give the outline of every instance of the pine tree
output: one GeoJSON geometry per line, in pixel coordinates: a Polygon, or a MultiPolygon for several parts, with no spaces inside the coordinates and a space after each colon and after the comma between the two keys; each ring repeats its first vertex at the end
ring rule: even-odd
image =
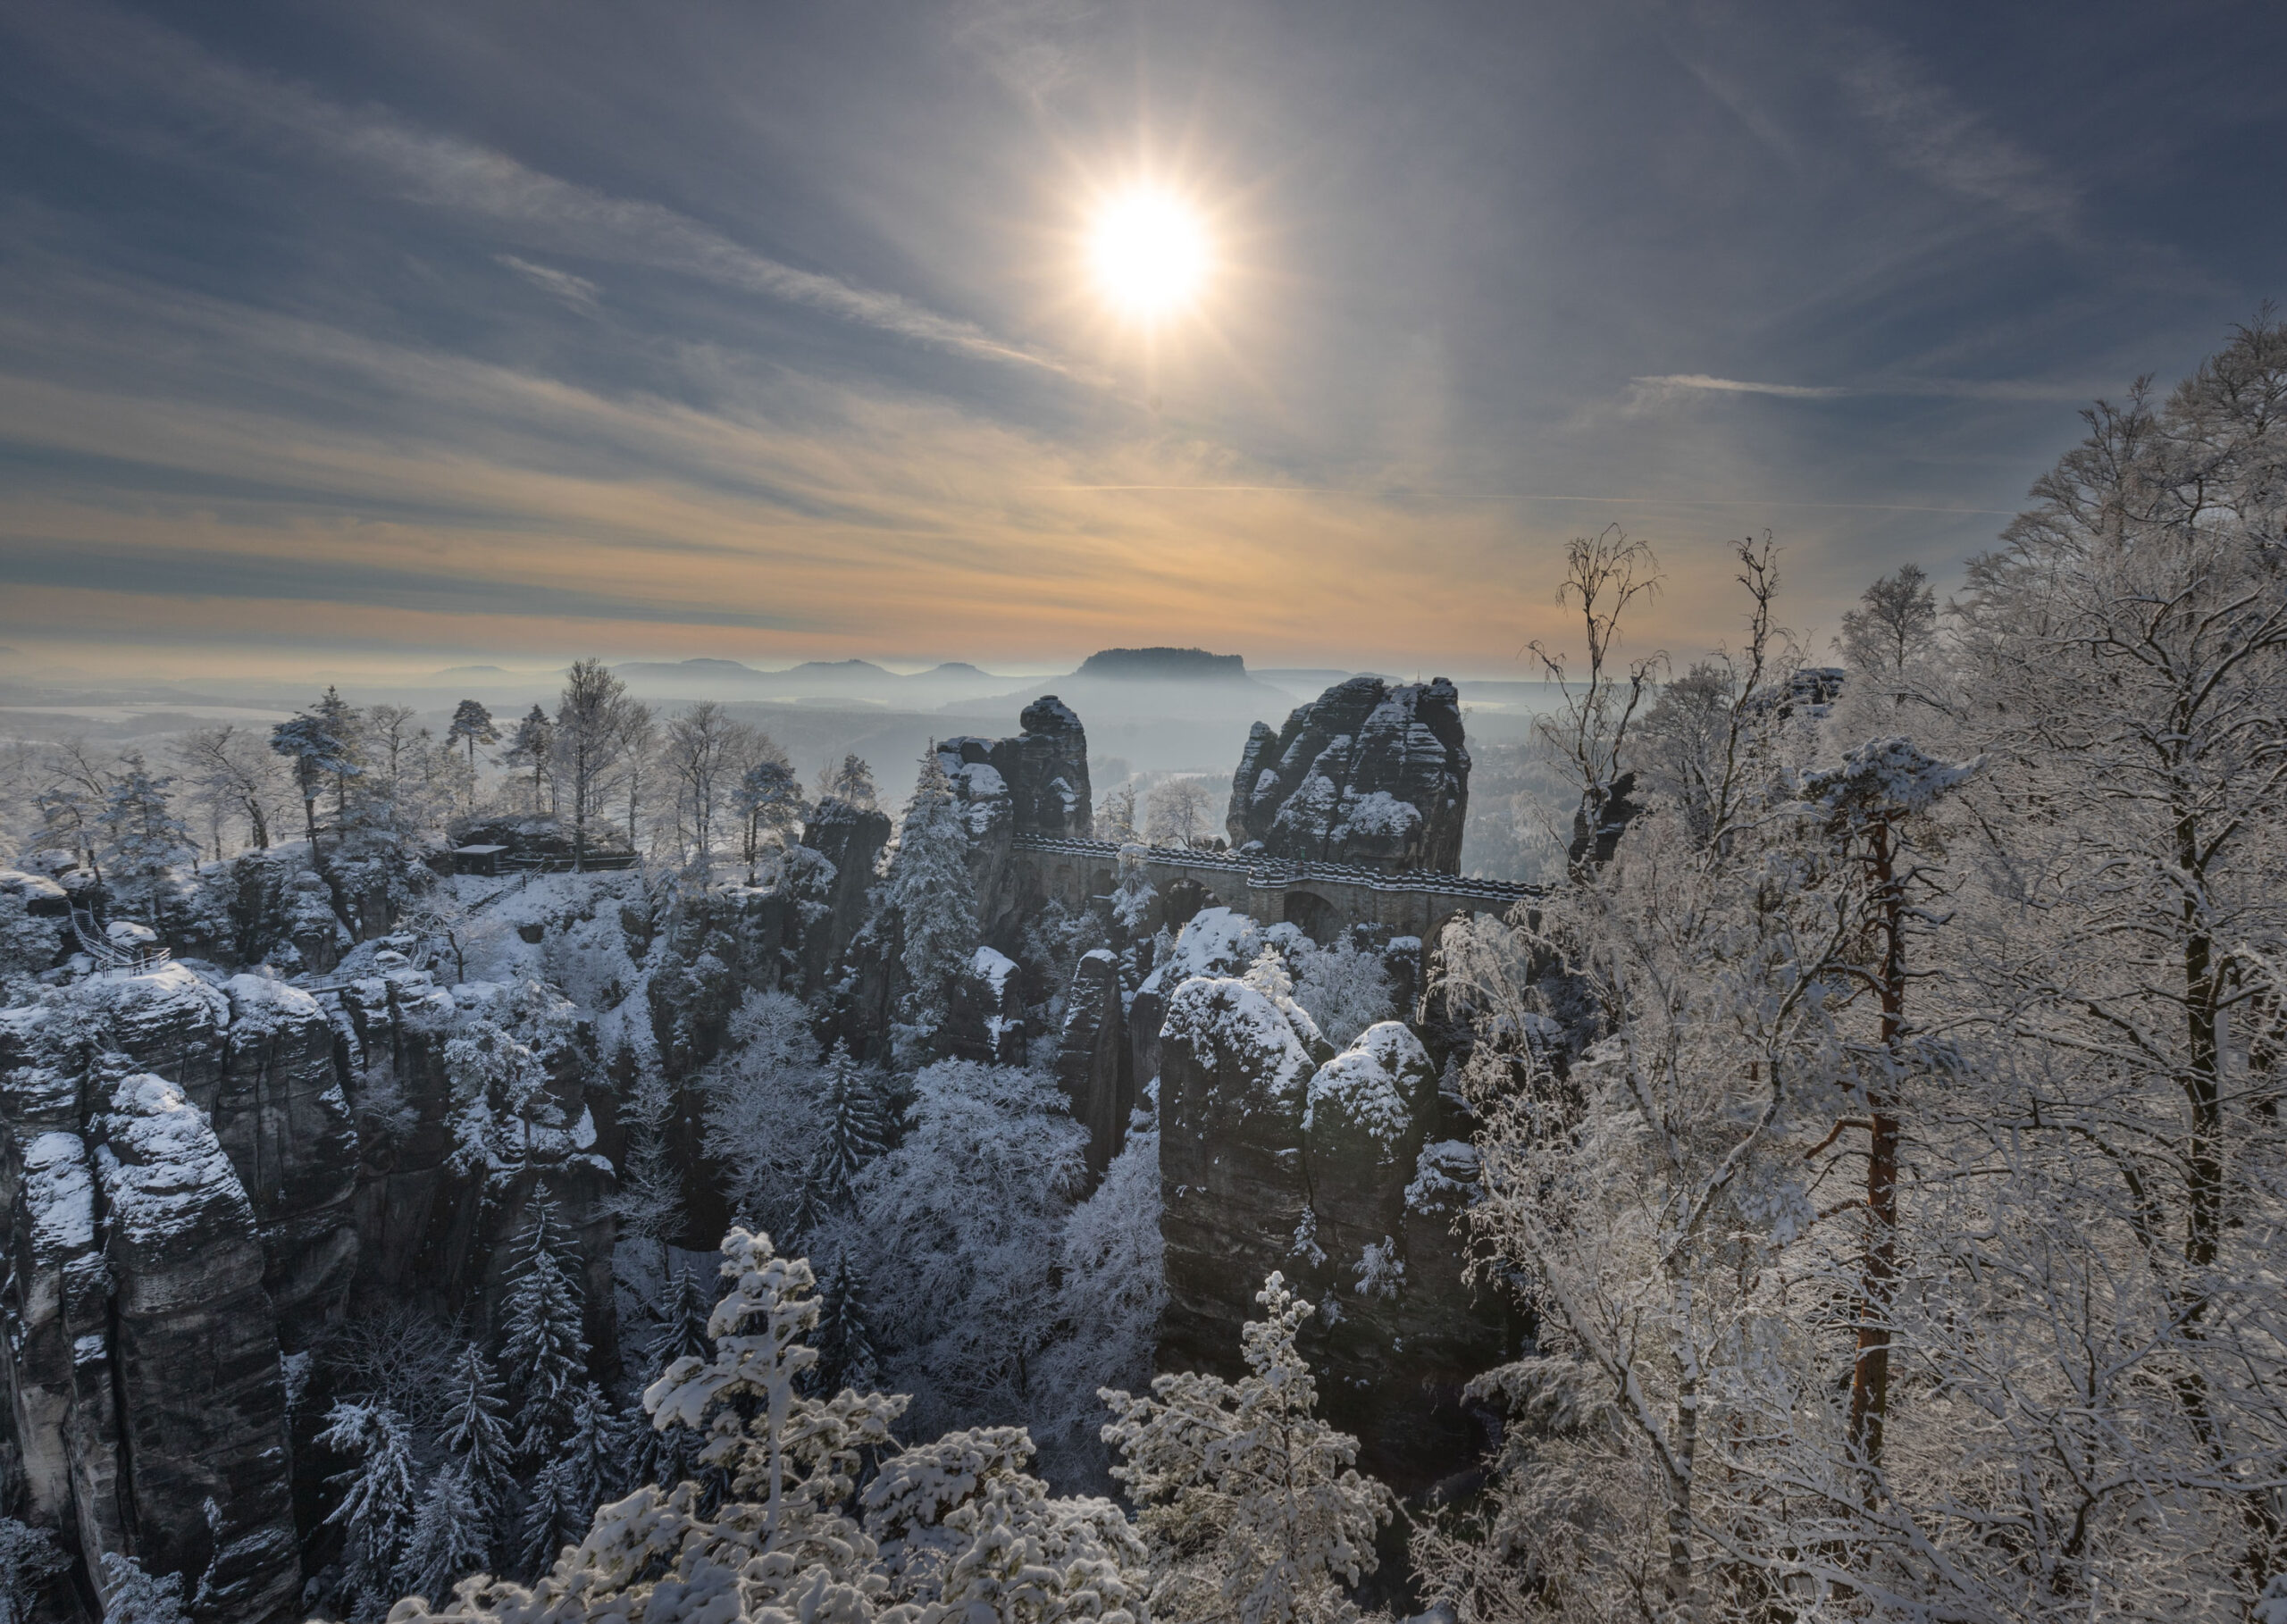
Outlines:
{"type": "Polygon", "coordinates": [[[350,1469],[329,1480],[343,1489],[343,1498],[324,1521],[345,1528],[348,1544],[341,1593],[359,1613],[390,1603],[398,1562],[415,1516],[417,1489],[414,1473],[412,1443],[406,1423],[386,1404],[337,1402],[318,1440],[323,1446],[354,1460],[350,1469]]]}
{"type": "Polygon", "coordinates": [[[808,1234],[827,1215],[848,1209],[852,1182],[860,1169],[884,1149],[884,1126],[878,1099],[844,1043],[838,1040],[828,1059],[821,1107],[825,1120],[823,1138],[806,1172],[796,1222],[800,1232],[808,1234]]]}
{"type": "Polygon", "coordinates": [[[1243,1328],[1243,1352],[1251,1373],[1235,1383],[1195,1372],[1162,1376],[1144,1398],[1107,1389],[1102,1395],[1116,1418],[1103,1436],[1122,1451],[1125,1463],[1112,1469],[1142,1511],[1138,1526],[1163,1555],[1164,1576],[1155,1593],[1153,1611],[1179,1616],[1229,1616],[1265,1624],[1339,1617],[1345,1611],[1336,1580],[1353,1586],[1376,1566],[1374,1539],[1395,1509],[1386,1487],[1353,1469],[1359,1441],[1317,1419],[1315,1382],[1294,1339],[1312,1306],[1295,1298],[1273,1272],[1256,1298],[1267,1312],[1243,1328]]]}
{"type": "Polygon", "coordinates": [[[576,661],[570,669],[559,701],[553,747],[560,770],[559,782],[570,789],[574,871],[584,866],[589,822],[600,817],[611,773],[618,764],[625,741],[622,724],[627,699],[624,683],[598,658],[576,661]]]}
{"type": "Polygon", "coordinates": [[[104,1624],[191,1624],[183,1597],[184,1579],[180,1572],[158,1577],[148,1573],[136,1558],[107,1551],[100,1556],[105,1599],[104,1624]]]}
{"type": "Polygon", "coordinates": [[[923,755],[916,787],[901,829],[897,853],[886,885],[886,899],[901,923],[905,986],[902,1013],[907,1023],[926,1036],[942,1020],[949,983],[970,962],[978,935],[974,881],[968,863],[968,818],[934,748],[923,755]]]}
{"type": "Polygon", "coordinates": [[[868,764],[856,754],[847,754],[839,766],[830,766],[824,775],[822,795],[830,795],[860,809],[873,809],[876,805],[877,792],[874,776],[868,764]]]}
{"type": "Polygon", "coordinates": [[[415,1518],[394,1582],[398,1592],[420,1595],[435,1603],[446,1599],[457,1580],[487,1567],[490,1560],[490,1515],[473,1489],[466,1462],[448,1461],[434,1472],[415,1518]]]}
{"type": "Polygon", "coordinates": [[[466,749],[469,774],[470,810],[473,813],[476,782],[476,749],[479,744],[491,745],[498,741],[500,735],[490,712],[476,699],[467,699],[459,702],[447,731],[447,739],[463,741],[466,749]]]}
{"type": "Polygon", "coordinates": [[[578,1543],[583,1536],[598,1504],[617,1498],[626,1481],[627,1464],[618,1452],[619,1429],[610,1403],[597,1384],[586,1383],[574,1399],[562,1440],[536,1478],[525,1516],[520,1557],[525,1572],[544,1572],[564,1544],[578,1543]]]}
{"type": "Polygon", "coordinates": [[[871,1390],[878,1380],[878,1361],[871,1343],[861,1301],[862,1281],[845,1251],[837,1255],[822,1285],[819,1325],[813,1339],[819,1354],[819,1363],[805,1376],[805,1391],[827,1398],[846,1388],[862,1392],[871,1390]]]}
{"type": "Polygon", "coordinates": [[[806,816],[800,783],[792,766],[782,758],[775,757],[759,761],[746,770],[733,795],[733,802],[742,821],[744,832],[743,854],[749,871],[749,883],[752,883],[765,833],[775,833],[783,841],[806,816]]]}
{"type": "Polygon", "coordinates": [[[584,1385],[574,1409],[571,1425],[557,1458],[565,1462],[567,1488],[576,1504],[591,1507],[606,1500],[617,1498],[628,1485],[628,1462],[621,1457],[616,1412],[600,1386],[591,1381],[584,1385]]]}
{"type": "Polygon", "coordinates": [[[130,897],[139,903],[147,920],[155,925],[159,885],[168,868],[197,854],[187,827],[172,815],[169,792],[175,781],[171,777],[154,777],[140,753],[130,751],[121,756],[121,772],[109,787],[96,821],[105,859],[110,866],[111,882],[122,897],[130,897]]]}
{"type": "Polygon", "coordinates": [[[526,716],[521,719],[508,746],[499,758],[502,765],[517,771],[529,766],[532,773],[532,810],[536,814],[543,810],[542,794],[547,767],[554,753],[555,725],[537,703],[526,716]]]}
{"type": "Polygon", "coordinates": [[[587,1365],[582,1297],[576,1274],[562,1254],[564,1245],[552,1201],[542,1196],[532,1201],[533,1221],[526,1238],[517,1276],[505,1304],[501,1364],[515,1373],[522,1395],[515,1423],[516,1454],[529,1463],[539,1464],[551,1461],[570,1428],[587,1365]]]}
{"type": "Polygon", "coordinates": [[[330,685],[311,710],[330,735],[341,743],[342,749],[326,769],[332,778],[337,799],[337,827],[348,827],[349,780],[364,775],[365,752],[361,746],[365,730],[364,716],[339,695],[335,686],[330,685]]]}
{"type": "Polygon", "coordinates": [[[354,759],[352,744],[334,732],[324,718],[304,712],[272,727],[271,749],[291,761],[297,792],[305,807],[306,829],[314,859],[318,847],[314,808],[327,776],[332,775],[338,783],[362,771],[354,759]]]}
{"type": "Polygon", "coordinates": [[[479,1539],[489,1548],[498,1530],[515,1478],[513,1451],[501,1415],[507,1407],[501,1384],[492,1364],[474,1343],[465,1345],[451,1378],[440,1440],[462,1474],[462,1485],[480,1527],[479,1539]]]}
{"type": "Polygon", "coordinates": [[[572,1468],[561,1455],[549,1461],[534,1478],[525,1511],[516,1567],[524,1573],[535,1577],[548,1570],[565,1544],[577,1540],[593,1509],[593,1503],[580,1500],[571,1480],[572,1468]]]}
{"type": "Polygon", "coordinates": [[[713,1347],[707,1327],[712,1304],[700,1285],[697,1276],[687,1265],[673,1270],[666,1299],[659,1310],[660,1325],[645,1349],[650,1371],[655,1377],[679,1358],[688,1356],[705,1358],[713,1347]]]}

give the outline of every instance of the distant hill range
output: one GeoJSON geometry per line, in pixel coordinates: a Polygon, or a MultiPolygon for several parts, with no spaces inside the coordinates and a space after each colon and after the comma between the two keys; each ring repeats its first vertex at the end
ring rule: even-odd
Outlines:
{"type": "MultiPolygon", "coordinates": [[[[783,670],[761,670],[733,660],[701,657],[675,662],[629,662],[614,668],[638,695],[669,699],[748,700],[823,707],[942,714],[999,726],[1040,694],[1056,693],[1086,719],[1144,718],[1222,722],[1281,721],[1288,710],[1359,673],[1336,668],[1270,668],[1249,671],[1243,657],[1192,648],[1152,647],[1101,649],[1067,674],[1022,679],[996,674],[964,662],[947,663],[922,672],[903,675],[862,659],[808,662],[783,670]]],[[[1500,708],[1541,709],[1547,702],[1541,682],[1462,681],[1463,702],[1500,708]]]]}
{"type": "Polygon", "coordinates": [[[678,662],[631,662],[614,668],[636,693],[674,699],[770,699],[783,701],[841,701],[915,710],[931,709],[958,699],[988,694],[1005,688],[1014,679],[987,673],[968,663],[947,663],[920,673],[902,675],[861,659],[808,662],[783,671],[763,671],[731,659],[694,658],[678,662]]]}
{"type": "Polygon", "coordinates": [[[1292,689],[1263,682],[1247,671],[1242,656],[1213,654],[1199,649],[1160,648],[1104,649],[1088,657],[1078,669],[1063,676],[1037,679],[1019,690],[946,704],[942,709],[960,716],[997,716],[1018,710],[1037,695],[1052,692],[1073,707],[1084,720],[1136,717],[1239,722],[1281,719],[1299,697],[1292,689]]]}

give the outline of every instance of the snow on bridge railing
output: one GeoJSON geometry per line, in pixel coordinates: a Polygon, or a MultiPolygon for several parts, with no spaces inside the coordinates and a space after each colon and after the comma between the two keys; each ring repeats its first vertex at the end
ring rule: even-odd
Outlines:
{"type": "Polygon", "coordinates": [[[73,907],[69,919],[82,952],[94,963],[96,974],[137,975],[171,959],[171,950],[163,945],[138,942],[131,947],[113,940],[105,928],[98,925],[90,912],[82,907],[73,907]]]}
{"type": "MultiPolygon", "coordinates": [[[[1426,870],[1384,871],[1356,865],[1266,858],[1249,854],[1199,849],[1144,846],[1144,862],[1209,867],[1246,875],[1251,884],[1262,888],[1314,881],[1353,885],[1382,892],[1440,893],[1513,903],[1540,897],[1543,886],[1426,870]]],[[[1021,833],[1011,840],[1015,849],[1116,860],[1123,848],[1116,842],[1021,833]]]]}

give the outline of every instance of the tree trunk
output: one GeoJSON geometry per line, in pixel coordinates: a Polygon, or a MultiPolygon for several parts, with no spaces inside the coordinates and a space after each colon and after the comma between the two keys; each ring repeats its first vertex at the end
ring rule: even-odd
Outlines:
{"type": "Polygon", "coordinates": [[[1897,1193],[1900,1131],[1896,1094],[1904,1021],[1904,896],[1896,875],[1894,832],[1886,821],[1874,826],[1867,860],[1876,884],[1874,900],[1881,910],[1883,951],[1878,979],[1883,1073],[1867,1091],[1871,1126],[1866,1196],[1869,1235],[1858,1316],[1857,1349],[1852,1383],[1848,1436],[1856,1461],[1871,1470],[1880,1466],[1888,1393],[1891,1335],[1888,1318],[1895,1295],[1897,1272],[1897,1193]]]}

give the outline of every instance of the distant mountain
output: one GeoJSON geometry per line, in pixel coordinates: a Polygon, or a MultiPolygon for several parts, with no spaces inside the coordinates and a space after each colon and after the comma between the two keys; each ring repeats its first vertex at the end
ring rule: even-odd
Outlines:
{"type": "Polygon", "coordinates": [[[1079,715],[1085,724],[1135,718],[1246,724],[1258,719],[1278,722],[1294,707],[1292,695],[1248,674],[1242,656],[1213,654],[1198,649],[1151,648],[1102,650],[1088,657],[1074,673],[1039,679],[1013,692],[952,702],[942,707],[948,713],[983,719],[1011,716],[1037,696],[1054,693],[1079,715]]]}
{"type": "Polygon", "coordinates": [[[731,659],[699,657],[678,662],[628,662],[614,669],[637,692],[679,699],[767,699],[815,703],[845,700],[922,710],[1000,688],[1010,681],[964,663],[948,663],[912,675],[901,675],[866,660],[809,661],[783,671],[763,671],[731,659]]]}
{"type": "Polygon", "coordinates": [[[508,678],[511,674],[506,669],[494,665],[473,665],[446,668],[431,674],[431,681],[481,680],[485,681],[508,678]]]}
{"type": "Polygon", "coordinates": [[[1249,680],[1242,655],[1216,655],[1195,648],[1156,648],[1105,649],[1090,656],[1072,675],[1076,679],[1167,682],[1244,682],[1249,680]]]}

